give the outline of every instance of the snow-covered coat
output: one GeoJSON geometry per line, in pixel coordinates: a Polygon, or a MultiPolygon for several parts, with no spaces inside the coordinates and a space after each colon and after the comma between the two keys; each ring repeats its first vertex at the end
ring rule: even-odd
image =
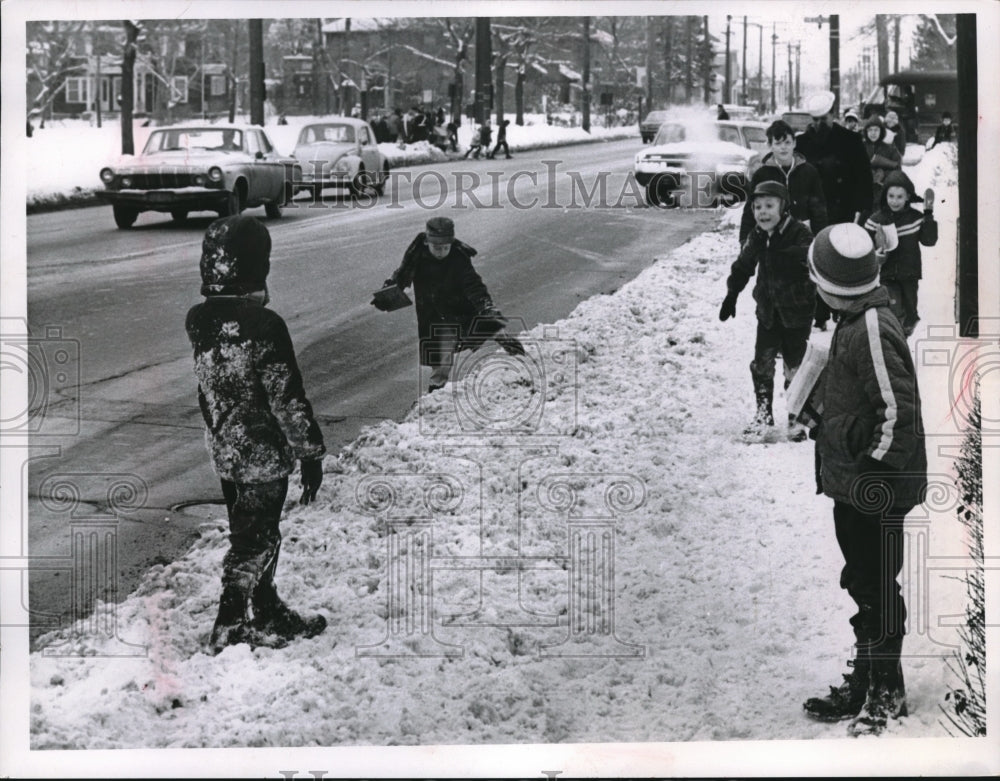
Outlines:
{"type": "Polygon", "coordinates": [[[200,408],[207,427],[206,438],[213,468],[220,478],[241,483],[257,483],[279,479],[291,473],[297,460],[321,458],[325,453],[322,435],[304,391],[291,340],[286,325],[280,316],[263,305],[243,296],[224,295],[210,297],[188,311],[186,329],[193,348],[200,408]]]}
{"type": "Polygon", "coordinates": [[[825,195],[828,218],[828,224],[853,221],[855,212],[871,211],[872,186],[870,165],[860,135],[838,124],[815,127],[811,126],[796,139],[796,151],[802,154],[818,171],[825,195]]]}
{"type": "Polygon", "coordinates": [[[726,288],[733,294],[742,291],[756,271],[757,281],[753,291],[753,297],[757,303],[756,316],[765,329],[773,327],[778,316],[782,325],[791,328],[804,327],[812,324],[816,296],[814,283],[809,278],[807,252],[813,238],[810,229],[787,213],[770,236],[755,224],[743,244],[739,255],[732,265],[726,288]]]}
{"type": "Polygon", "coordinates": [[[390,278],[401,290],[413,284],[419,337],[421,341],[420,360],[424,366],[438,366],[440,362],[442,337],[449,331],[455,332],[459,340],[459,348],[476,346],[501,327],[488,316],[496,314],[487,288],[470,261],[477,253],[475,249],[460,241],[453,241],[449,255],[440,260],[431,255],[425,244],[425,233],[420,232],[405,252],[402,262],[390,278]]]}
{"type": "Polygon", "coordinates": [[[920,398],[913,361],[901,325],[890,309],[888,292],[881,286],[851,302],[841,315],[831,341],[829,356],[818,391],[822,420],[816,440],[821,491],[830,497],[871,513],[892,507],[910,508],[921,502],[928,477],[920,398]],[[889,494],[868,481],[865,476],[877,471],[889,494]]]}
{"type": "Polygon", "coordinates": [[[888,207],[886,197],[888,189],[893,186],[905,187],[910,201],[918,201],[912,182],[903,171],[893,171],[887,175],[879,209],[869,217],[864,226],[874,238],[877,225],[894,224],[898,238],[898,247],[888,252],[879,277],[884,280],[922,279],[922,262],[920,246],[935,246],[938,236],[938,227],[932,211],[921,212],[909,205],[895,213],[888,207]]]}
{"type": "MultiPolygon", "coordinates": [[[[761,165],[752,177],[747,189],[748,195],[752,194],[756,185],[764,181],[776,181],[786,185],[791,198],[790,212],[795,219],[802,221],[809,221],[809,228],[814,234],[826,227],[828,223],[825,198],[818,172],[801,154],[794,153],[791,167],[786,171],[775,161],[772,153],[768,153],[761,161],[761,165]]],[[[740,227],[739,238],[741,245],[754,226],[752,198],[748,197],[745,204],[740,227]]]]}

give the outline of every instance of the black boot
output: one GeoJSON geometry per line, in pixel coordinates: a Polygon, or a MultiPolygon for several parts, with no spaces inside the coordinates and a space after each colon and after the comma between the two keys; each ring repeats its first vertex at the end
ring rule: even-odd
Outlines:
{"type": "Polygon", "coordinates": [[[276,553],[273,547],[254,554],[229,550],[223,559],[222,592],[218,614],[210,637],[209,648],[213,654],[218,654],[227,646],[246,642],[253,648],[260,647],[281,648],[287,644],[286,640],[278,635],[269,633],[253,626],[248,619],[248,605],[251,595],[276,553]]]}
{"type": "Polygon", "coordinates": [[[273,578],[278,556],[276,551],[273,559],[253,593],[252,600],[254,615],[252,626],[265,633],[276,635],[286,641],[290,641],[299,637],[311,638],[323,632],[328,624],[322,615],[316,615],[305,618],[290,608],[282,601],[277,593],[273,578]]]}
{"type": "Polygon", "coordinates": [[[743,436],[751,438],[759,438],[765,435],[769,427],[774,426],[773,409],[773,377],[767,377],[762,375],[757,371],[755,363],[751,362],[750,367],[754,389],[756,408],[754,417],[749,425],[743,430],[743,436]]]}
{"type": "Polygon", "coordinates": [[[908,715],[904,681],[899,657],[901,652],[902,638],[896,638],[882,642],[872,654],[870,680],[865,701],[860,711],[848,727],[848,733],[853,736],[866,735],[879,735],[886,728],[889,719],[897,719],[908,715]]]}
{"type": "Polygon", "coordinates": [[[856,658],[847,662],[851,670],[842,676],[844,680],[840,686],[830,686],[830,693],[823,697],[811,697],[802,704],[807,715],[817,720],[832,722],[855,717],[860,713],[865,702],[869,686],[870,666],[867,656],[859,652],[856,658]]]}

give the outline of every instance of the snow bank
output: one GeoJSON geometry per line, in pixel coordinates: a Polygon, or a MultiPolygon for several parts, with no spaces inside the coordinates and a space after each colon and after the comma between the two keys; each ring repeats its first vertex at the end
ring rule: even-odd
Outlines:
{"type": "MultiPolygon", "coordinates": [[[[716,316],[736,243],[736,211],[724,213],[718,227],[662,258],[615,294],[587,299],[568,318],[525,335],[530,360],[514,360],[488,346],[470,358],[479,371],[422,400],[403,422],[375,425],[325,466],[326,478],[315,506],[288,505],[277,582],[284,597],[298,609],[325,612],[331,623],[325,634],[278,651],[235,646],[213,658],[202,651],[215,614],[226,535],[224,516],[204,525],[200,539],[180,561],[150,569],[138,590],[99,618],[116,620],[120,639],[147,648],[145,657],[122,658],[128,647],[83,625],[41,638],[42,651],[31,654],[31,746],[36,749],[701,741],[846,737],[844,727],[804,719],[800,702],[837,681],[851,652],[850,601],[837,585],[841,561],[833,531],[830,500],[815,494],[811,443],[744,444],[737,436],[752,414],[751,361],[755,324],[749,291],[740,298],[737,319],[721,324],[716,316]]],[[[956,634],[936,620],[963,610],[962,585],[934,577],[924,594],[916,557],[904,569],[913,620],[904,658],[911,715],[889,729],[892,737],[944,736],[939,710],[948,677],[942,658],[956,634]]],[[[930,323],[950,323],[950,301],[934,292],[954,290],[955,159],[952,149],[930,150],[911,173],[919,191],[931,183],[937,190],[941,241],[926,252],[921,297],[922,329],[912,341],[917,352],[930,323]]],[[[939,505],[911,519],[934,555],[964,555],[953,507],[939,505]]],[[[920,365],[926,426],[938,434],[949,426],[947,397],[932,391],[934,366],[920,365]]],[[[947,479],[951,466],[934,446],[930,471],[947,479]]]]}
{"type": "MultiPolygon", "coordinates": [[[[98,174],[102,167],[122,158],[119,122],[106,122],[100,129],[83,120],[63,120],[48,124],[44,129],[36,128],[33,136],[26,141],[31,161],[45,161],[44,165],[28,163],[26,175],[27,206],[35,210],[72,203],[92,201],[94,191],[102,188],[98,174]]],[[[634,126],[604,128],[595,126],[589,134],[579,128],[548,126],[541,115],[525,115],[525,126],[509,125],[508,142],[512,152],[523,150],[612,139],[638,137],[638,128],[634,126]]],[[[425,142],[401,146],[385,142],[378,146],[393,167],[438,162],[456,158],[456,153],[445,153],[425,142]]],[[[323,117],[293,117],[288,125],[276,125],[276,118],[268,121],[266,131],[278,150],[287,154],[293,150],[301,125],[323,117]]],[[[135,150],[141,151],[152,129],[137,121],[134,125],[135,150]]],[[[460,151],[467,149],[473,132],[471,122],[465,121],[458,131],[460,151]]]]}

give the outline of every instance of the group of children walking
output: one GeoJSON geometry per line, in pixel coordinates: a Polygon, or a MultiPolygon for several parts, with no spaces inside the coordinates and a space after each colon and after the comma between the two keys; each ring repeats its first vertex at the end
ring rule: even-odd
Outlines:
{"type": "MultiPolygon", "coordinates": [[[[726,282],[727,291],[718,316],[725,321],[735,316],[738,296],[755,273],[757,332],[750,370],[753,383],[755,414],[744,434],[755,439],[773,427],[773,385],[777,355],[783,358],[786,391],[800,366],[811,334],[816,295],[833,314],[836,324],[824,366],[810,400],[809,428],[789,413],[789,440],[815,439],[817,492],[832,498],[836,536],[845,561],[840,581],[858,608],[851,620],[856,650],[843,683],[803,703],[806,714],[821,720],[850,719],[849,734],[879,734],[890,720],[907,714],[901,659],[906,610],[897,579],[902,567],[904,517],[920,502],[927,483],[927,464],[915,367],[907,341],[919,320],[917,291],[921,272],[921,246],[933,246],[938,241],[932,189],[917,197],[911,179],[901,170],[899,150],[885,143],[885,127],[875,118],[866,124],[866,152],[872,176],[872,209],[856,208],[853,219],[831,220],[822,177],[803,155],[792,150],[793,130],[779,120],[766,130],[770,151],[752,180],[740,232],[741,247],[726,282]],[[883,508],[865,504],[874,485],[888,498],[883,508]]],[[[829,130],[821,127],[825,113],[820,106],[815,136],[830,138],[829,130]]]]}

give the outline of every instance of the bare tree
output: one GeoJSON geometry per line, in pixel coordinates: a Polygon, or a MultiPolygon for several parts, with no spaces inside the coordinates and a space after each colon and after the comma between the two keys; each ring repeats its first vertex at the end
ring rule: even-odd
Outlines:
{"type": "Polygon", "coordinates": [[[65,83],[67,78],[77,73],[85,74],[86,66],[78,61],[74,43],[78,34],[83,30],[85,22],[46,21],[42,22],[28,22],[26,27],[27,41],[26,69],[38,85],[38,92],[30,99],[31,107],[43,113],[49,109],[53,100],[65,83]]]}
{"type": "Polygon", "coordinates": [[[123,49],[122,66],[121,128],[122,154],[134,155],[134,144],[132,120],[134,101],[134,69],[137,52],[137,44],[141,31],[141,22],[129,20],[124,20],[123,25],[126,37],[123,49]]]}

